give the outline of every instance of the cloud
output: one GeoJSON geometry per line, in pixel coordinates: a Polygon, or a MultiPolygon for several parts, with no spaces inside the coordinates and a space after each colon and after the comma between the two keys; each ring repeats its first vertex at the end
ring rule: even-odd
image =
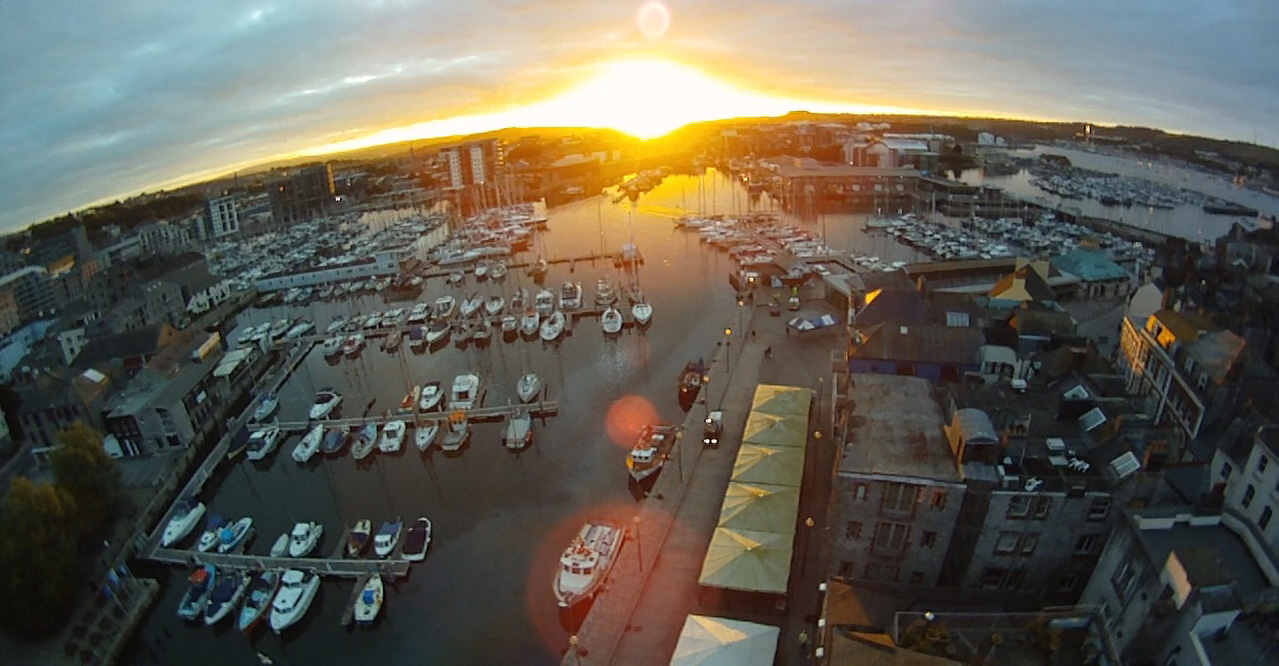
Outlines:
{"type": "Polygon", "coordinates": [[[1145,125],[1221,137],[1279,143],[1271,122],[1279,115],[1279,7],[1261,0],[1198,3],[1019,0],[905,0],[898,2],[820,0],[666,1],[672,19],[662,39],[648,39],[635,24],[640,3],[610,3],[570,0],[446,1],[230,0],[214,3],[63,0],[11,1],[0,3],[0,226],[10,230],[66,210],[191,174],[254,161],[404,124],[505,109],[543,99],[566,88],[597,62],[637,55],[660,55],[701,67],[741,88],[805,99],[1145,125]]]}

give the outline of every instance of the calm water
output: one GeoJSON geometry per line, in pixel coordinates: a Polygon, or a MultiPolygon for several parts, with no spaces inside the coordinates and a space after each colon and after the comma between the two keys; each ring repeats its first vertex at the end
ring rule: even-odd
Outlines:
{"type": "MultiPolygon", "coordinates": [[[[174,612],[184,590],[182,570],[156,567],[147,571],[169,582],[126,656],[126,663],[255,664],[254,649],[269,655],[279,664],[332,663],[343,660],[385,664],[554,664],[569,637],[550,590],[558,553],[587,517],[612,516],[627,522],[636,509],[624,463],[635,430],[649,420],[682,421],[674,384],[686,360],[711,356],[725,326],[740,328],[738,310],[727,278],[733,262],[671,223],[682,207],[728,213],[748,207],[745,192],[716,175],[672,178],[639,200],[615,205],[600,196],[556,209],[539,243],[548,257],[568,257],[618,249],[633,236],[645,258],[639,278],[656,311],[649,330],[605,340],[595,319],[581,319],[572,335],[549,347],[539,340],[504,342],[497,332],[486,347],[448,345],[434,352],[415,354],[405,345],[394,355],[373,344],[358,357],[330,363],[314,350],[281,391],[281,420],[303,420],[316,389],[333,385],[344,395],[343,416],[378,413],[396,406],[410,384],[439,379],[447,387],[457,373],[477,371],[488,387],[487,406],[515,401],[515,380],[527,370],[538,372],[561,413],[535,425],[534,446],[517,456],[501,447],[502,424],[475,424],[471,443],[460,457],[420,456],[409,435],[400,456],[373,455],[374,464],[359,469],[349,456],[298,467],[289,455],[298,437],[289,437],[265,465],[241,462],[226,466],[207,486],[203,498],[212,514],[254,517],[257,536],[247,552],[266,554],[277,537],[299,521],[319,521],[326,531],[317,552],[332,554],[346,526],[365,516],[373,521],[429,516],[435,531],[427,558],[388,592],[381,622],[371,631],[344,630],[339,623],[354,583],[327,581],[305,619],[280,637],[261,632],[252,642],[226,623],[215,630],[181,623],[174,612]]],[[[832,247],[865,250],[888,260],[912,260],[918,256],[883,236],[864,236],[862,216],[831,215],[797,223],[820,233],[824,226],[832,247]]],[[[313,318],[322,329],[336,315],[390,308],[377,295],[301,308],[251,309],[241,316],[242,326],[299,314],[313,318]]],[[[623,278],[609,263],[555,264],[545,282],[554,290],[565,279],[580,280],[591,299],[598,277],[623,278]]],[[[418,300],[429,301],[444,293],[510,294],[519,284],[537,290],[528,278],[513,271],[503,282],[469,282],[458,289],[432,280],[418,300]]]]}

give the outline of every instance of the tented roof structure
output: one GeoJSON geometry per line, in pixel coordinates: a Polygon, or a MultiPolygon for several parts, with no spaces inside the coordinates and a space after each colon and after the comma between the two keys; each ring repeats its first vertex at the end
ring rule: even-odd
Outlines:
{"type": "Polygon", "coordinates": [[[807,388],[761,384],[757,386],[752,406],[752,411],[777,415],[791,415],[802,416],[807,419],[812,398],[812,390],[807,388]]]}
{"type": "Polygon", "coordinates": [[[797,487],[729,482],[719,520],[720,527],[771,532],[782,535],[794,533],[799,500],[799,491],[797,487]]]}
{"type": "Polygon", "coordinates": [[[753,411],[748,418],[742,436],[742,442],[770,446],[780,446],[803,447],[807,439],[807,421],[802,422],[795,416],[781,416],[757,411],[753,411]]]}
{"type": "Polygon", "coordinates": [[[782,534],[752,530],[739,530],[717,527],[713,535],[704,561],[699,584],[714,587],[784,595],[787,590],[793,538],[791,533],[782,534]]]}
{"type": "Polygon", "coordinates": [[[731,479],[738,482],[793,486],[798,487],[802,481],[804,451],[798,447],[776,447],[745,443],[740,447],[732,473],[731,479]]]}
{"type": "Polygon", "coordinates": [[[774,661],[781,630],[777,627],[738,620],[697,615],[688,615],[670,662],[670,666],[771,666],[774,661]]]}

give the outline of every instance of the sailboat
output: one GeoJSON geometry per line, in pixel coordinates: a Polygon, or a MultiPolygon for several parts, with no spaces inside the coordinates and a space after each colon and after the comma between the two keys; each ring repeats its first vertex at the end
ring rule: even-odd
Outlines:
{"type": "MultiPolygon", "coordinates": [[[[632,263],[633,274],[631,283],[628,289],[628,298],[632,301],[631,312],[636,325],[642,327],[647,325],[651,320],[653,313],[653,306],[647,302],[639,283],[639,261],[632,263]]],[[[633,224],[632,226],[632,245],[634,245],[633,224]]]]}

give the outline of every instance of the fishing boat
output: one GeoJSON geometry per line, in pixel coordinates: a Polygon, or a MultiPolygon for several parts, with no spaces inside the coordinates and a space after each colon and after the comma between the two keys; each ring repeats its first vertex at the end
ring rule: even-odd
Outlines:
{"type": "Polygon", "coordinates": [[[678,398],[681,405],[686,411],[691,407],[701,389],[706,366],[700,358],[697,362],[688,362],[679,377],[679,389],[678,398]]]}
{"type": "Polygon", "coordinates": [[[505,299],[503,297],[495,295],[487,299],[484,303],[484,311],[491,317],[496,317],[504,310],[506,303],[505,299]]]}
{"type": "Polygon", "coordinates": [[[354,333],[346,338],[343,343],[343,353],[347,356],[354,356],[364,347],[364,337],[362,333],[354,333]]]}
{"type": "Polygon", "coordinates": [[[378,426],[374,423],[368,423],[356,434],[354,443],[352,445],[352,457],[356,460],[361,460],[367,457],[373,451],[377,444],[378,438],[378,426]]]}
{"type": "Polygon", "coordinates": [[[211,515],[206,525],[206,529],[201,535],[197,542],[197,550],[200,552],[209,552],[218,546],[221,530],[227,523],[224,517],[216,515],[211,515]]]}
{"type": "Polygon", "coordinates": [[[205,514],[206,508],[203,503],[193,501],[189,499],[184,499],[178,503],[172,516],[166,526],[161,539],[161,546],[166,548],[188,536],[205,514]]]}
{"type": "Polygon", "coordinates": [[[206,626],[211,626],[216,624],[231,613],[240,603],[246,593],[251,579],[246,573],[235,571],[223,571],[219,577],[217,584],[212,590],[204,610],[204,622],[206,626]]]}
{"type": "Polygon", "coordinates": [[[257,422],[261,422],[265,421],[275,414],[279,407],[279,403],[278,396],[273,393],[265,393],[262,397],[253,415],[253,421],[257,422]]]}
{"type": "Polygon", "coordinates": [[[428,345],[434,344],[450,335],[451,327],[447,319],[440,318],[432,321],[429,325],[425,333],[425,340],[428,345]]]}
{"type": "Polygon", "coordinates": [[[358,557],[367,546],[370,541],[371,529],[371,521],[366,518],[358,520],[348,533],[346,544],[346,551],[347,557],[353,558],[358,557]]]}
{"type": "Polygon", "coordinates": [[[459,451],[467,442],[470,436],[469,423],[464,411],[451,414],[448,423],[448,427],[440,441],[440,449],[447,453],[459,451]]]}
{"type": "Polygon", "coordinates": [[[477,294],[473,294],[463,300],[460,306],[460,313],[463,318],[467,318],[472,316],[478,312],[483,306],[483,299],[477,294]]]}
{"type": "Polygon", "coordinates": [[[324,425],[321,423],[317,423],[312,428],[299,442],[295,447],[292,453],[293,459],[300,463],[306,463],[315,455],[321,445],[324,434],[324,425]]]}
{"type": "Polygon", "coordinates": [[[650,322],[653,314],[653,309],[652,305],[644,301],[640,301],[633,304],[631,308],[632,315],[637,325],[644,326],[650,322]]]}
{"type": "Polygon", "coordinates": [[[566,322],[566,318],[563,312],[555,311],[542,322],[540,329],[540,336],[542,340],[549,342],[555,340],[563,333],[566,322]]]}
{"type": "Polygon", "coordinates": [[[311,407],[308,415],[311,420],[326,419],[341,402],[342,396],[331,387],[326,387],[321,389],[317,392],[315,401],[311,407]]]}
{"type": "Polygon", "coordinates": [[[445,295],[436,299],[432,308],[432,317],[435,319],[446,319],[452,316],[456,309],[457,301],[453,296],[445,295]]]}
{"type": "Polygon", "coordinates": [[[621,314],[615,307],[609,306],[601,316],[601,325],[603,332],[607,335],[613,335],[618,333],[622,330],[623,324],[623,318],[621,314]]]}
{"type": "Polygon", "coordinates": [[[180,601],[177,611],[179,617],[189,621],[195,621],[203,611],[208,602],[211,591],[216,581],[217,575],[215,567],[211,564],[206,564],[193,571],[188,579],[190,585],[180,601]]]}
{"type": "Polygon", "coordinates": [[[532,441],[532,417],[527,408],[519,407],[512,415],[508,421],[503,441],[504,446],[510,450],[522,450],[528,447],[532,441]]]}
{"type": "Polygon", "coordinates": [[[541,382],[540,378],[536,373],[530,372],[521,376],[517,383],[516,389],[517,395],[521,402],[531,402],[536,399],[541,390],[541,382]]]}
{"type": "Polygon", "coordinates": [[[270,625],[273,631],[278,634],[294,624],[303,617],[316,596],[320,586],[320,579],[315,572],[290,569],[284,572],[281,579],[281,585],[273,601],[270,618],[270,625]]]}
{"type": "Polygon", "coordinates": [[[616,303],[618,299],[618,293],[611,281],[602,276],[597,282],[597,290],[595,296],[595,302],[597,306],[604,307],[610,306],[616,303]]]}
{"type": "Polygon", "coordinates": [[[418,410],[424,412],[433,410],[440,406],[444,393],[442,389],[442,385],[440,381],[432,381],[422,384],[418,404],[418,410]]]}
{"type": "Polygon", "coordinates": [[[561,286],[559,301],[559,308],[563,311],[571,311],[580,309],[582,305],[582,288],[579,282],[566,281],[561,286]]]}
{"type": "Polygon", "coordinates": [[[644,427],[628,455],[626,464],[632,479],[639,483],[662,468],[676,440],[675,435],[675,428],[669,426],[649,425],[644,427]]]}
{"type": "Polygon", "coordinates": [[[480,406],[481,398],[481,381],[478,375],[471,373],[465,373],[455,377],[451,390],[449,400],[449,408],[465,410],[480,406]]]}
{"type": "Polygon", "coordinates": [[[414,385],[408,391],[399,404],[399,412],[406,413],[414,411],[419,401],[422,390],[421,385],[414,385]]]}
{"type": "Polygon", "coordinates": [[[332,426],[326,429],[321,445],[320,450],[322,454],[332,456],[340,454],[347,444],[349,437],[349,433],[346,427],[340,426],[332,426]]]}
{"type": "Polygon", "coordinates": [[[252,530],[253,519],[249,517],[243,517],[235,522],[222,528],[219,537],[218,552],[225,554],[239,551],[245,544],[252,530]]]}
{"type": "Polygon", "coordinates": [[[520,333],[524,336],[529,337],[537,336],[541,323],[541,318],[536,310],[529,309],[521,316],[519,326],[520,333]]]}
{"type": "Polygon", "coordinates": [[[295,524],[290,534],[288,553],[290,557],[299,558],[306,557],[316,548],[323,533],[323,526],[314,522],[300,522],[295,524]]]}
{"type": "Polygon", "coordinates": [[[255,574],[250,581],[243,605],[240,611],[237,623],[239,630],[246,634],[252,633],[269,609],[279,587],[281,574],[278,570],[269,570],[255,574]]]}
{"type": "Polygon", "coordinates": [[[434,441],[438,434],[440,428],[438,421],[433,420],[415,427],[415,433],[414,438],[415,446],[421,451],[425,451],[434,441]]]}
{"type": "Polygon", "coordinates": [[[356,623],[362,627],[368,627],[374,622],[382,606],[384,598],[384,584],[379,574],[372,574],[366,582],[357,599],[353,609],[353,616],[356,623]]]}
{"type": "Polygon", "coordinates": [[[401,420],[393,420],[386,423],[383,427],[382,436],[378,443],[378,451],[385,453],[396,453],[401,450],[406,430],[406,423],[401,420]]]}
{"type": "Polygon", "coordinates": [[[403,524],[402,519],[398,518],[393,522],[384,522],[379,529],[373,540],[375,554],[381,558],[385,558],[389,556],[398,544],[403,530],[403,524]]]}
{"type": "Polygon", "coordinates": [[[424,559],[431,540],[432,528],[431,521],[425,517],[420,517],[410,526],[405,535],[401,558],[407,561],[420,561],[424,559]]]}
{"type": "Polygon", "coordinates": [[[591,597],[607,577],[616,559],[624,538],[624,533],[619,525],[609,521],[597,520],[586,523],[575,536],[560,557],[559,564],[554,580],[553,590],[559,606],[566,609],[581,600],[591,597]]]}
{"type": "Polygon", "coordinates": [[[550,315],[555,309],[555,296],[550,290],[542,289],[535,295],[534,305],[535,313],[542,316],[550,315]]]}

